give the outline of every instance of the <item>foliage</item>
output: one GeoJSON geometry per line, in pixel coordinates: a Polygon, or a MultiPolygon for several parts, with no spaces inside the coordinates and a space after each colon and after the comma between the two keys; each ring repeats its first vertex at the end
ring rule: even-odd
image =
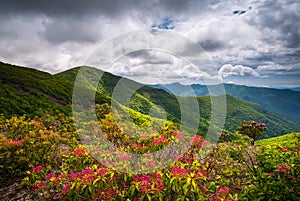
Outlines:
{"type": "MultiPolygon", "coordinates": [[[[7,118],[17,115],[21,116],[25,114],[29,117],[42,116],[45,111],[49,111],[55,113],[59,112],[69,116],[71,115],[71,109],[72,93],[75,79],[80,68],[78,67],[53,75],[33,69],[5,64],[0,62],[0,112],[7,118]]],[[[230,96],[226,96],[227,102],[227,113],[224,127],[231,135],[239,124],[241,119],[252,119],[259,122],[265,122],[269,127],[263,138],[271,137],[294,131],[298,131],[300,128],[299,123],[291,120],[276,113],[267,110],[254,103],[240,100],[230,96]]],[[[141,88],[134,92],[128,107],[143,114],[148,114],[153,105],[161,106],[166,111],[167,119],[179,124],[181,120],[181,112],[178,100],[183,102],[189,97],[177,97],[163,90],[141,85],[141,88]]],[[[93,74],[104,73],[99,83],[95,97],[95,102],[99,104],[111,104],[112,100],[111,96],[115,86],[121,78],[106,72],[103,72],[97,69],[90,68],[93,74]]],[[[211,113],[210,115],[211,102],[210,97],[197,97],[200,111],[199,133],[206,132],[210,125],[211,113]]],[[[189,111],[184,111],[192,117],[197,115],[193,109],[189,111]]],[[[87,90],[94,90],[89,86],[85,86],[87,90]]],[[[128,79],[128,83],[138,84],[128,79]]]]}
{"type": "MultiPolygon", "coordinates": [[[[244,200],[255,200],[253,199],[262,200],[295,200],[299,199],[300,195],[300,153],[299,140],[294,141],[286,146],[282,146],[276,143],[270,144],[260,145],[258,151],[254,152],[256,159],[257,157],[258,162],[257,166],[253,166],[251,174],[252,185],[247,186],[244,191],[244,193],[242,196],[244,200]]],[[[258,145],[262,143],[258,141],[258,145]]]]}
{"type": "MultiPolygon", "coordinates": [[[[191,147],[168,167],[155,172],[135,174],[120,172],[107,167],[95,160],[86,147],[78,141],[72,120],[61,114],[57,116],[47,114],[41,117],[28,118],[24,117],[14,117],[10,119],[0,118],[1,126],[0,144],[1,152],[1,166],[5,172],[11,175],[24,175],[23,184],[31,188],[34,193],[41,195],[43,199],[56,200],[228,200],[280,200],[284,199],[295,200],[299,195],[300,166],[299,155],[299,142],[296,134],[290,138],[294,141],[288,146],[283,146],[276,144],[263,144],[264,140],[255,141],[261,146],[252,146],[250,137],[237,133],[231,137],[235,140],[226,140],[214,146],[208,142],[200,135],[194,135],[191,139],[191,147]]],[[[173,140],[180,140],[184,137],[171,122],[165,125],[161,132],[153,133],[150,138],[132,138],[124,133],[116,126],[108,107],[103,105],[96,107],[107,114],[98,116],[105,117],[99,119],[99,125],[111,142],[119,143],[119,148],[129,152],[140,153],[154,152],[166,146],[173,140]]],[[[123,154],[118,156],[120,165],[128,165],[130,158],[123,154]]],[[[152,163],[150,159],[146,164],[151,167],[152,163]]]]}
{"type": "MultiPolygon", "coordinates": [[[[300,115],[298,111],[300,110],[300,101],[299,103],[300,96],[299,92],[286,89],[278,89],[262,87],[253,87],[240,85],[230,84],[224,84],[224,88],[227,94],[234,97],[239,99],[256,103],[267,109],[275,112],[299,122],[300,120],[300,115]]],[[[185,86],[178,83],[172,83],[174,84],[160,85],[154,85],[154,87],[160,88],[164,89],[170,93],[174,93],[177,95],[184,94],[191,87],[197,96],[208,96],[209,94],[208,88],[206,85],[194,84],[191,86],[185,86]],[[165,88],[167,87],[177,90],[170,91],[165,88]]],[[[253,117],[248,117],[248,119],[253,119],[253,117]]],[[[216,87],[220,87],[217,84],[216,87]]],[[[212,88],[216,86],[210,86],[212,88]]],[[[261,119],[257,121],[262,121],[261,119]]]]}
{"type": "Polygon", "coordinates": [[[58,165],[60,161],[59,152],[68,146],[74,146],[78,144],[75,131],[73,127],[71,119],[61,114],[56,116],[50,116],[49,114],[45,114],[42,118],[36,116],[32,119],[25,117],[27,116],[17,117],[13,117],[10,119],[4,119],[3,116],[0,120],[0,165],[1,171],[3,174],[14,175],[23,175],[26,171],[35,166],[43,164],[45,166],[52,168],[58,165]]]}
{"type": "Polygon", "coordinates": [[[255,140],[261,136],[263,135],[267,128],[265,123],[256,122],[252,120],[246,121],[248,120],[244,120],[237,128],[237,131],[241,133],[242,134],[246,135],[253,139],[252,141],[252,145],[254,145],[255,140]]]}
{"type": "MultiPolygon", "coordinates": [[[[75,129],[72,118],[68,117],[71,111],[70,104],[74,81],[79,68],[75,68],[53,76],[36,70],[8,65],[1,63],[0,74],[1,111],[0,122],[0,183],[19,175],[23,180],[23,185],[32,189],[34,193],[50,200],[228,200],[296,200],[299,196],[300,189],[299,133],[292,134],[268,140],[256,140],[267,128],[261,123],[247,121],[240,123],[240,119],[250,118],[268,125],[267,137],[281,134],[287,130],[299,130],[299,125],[275,113],[265,110],[258,105],[227,96],[228,110],[224,132],[219,133],[219,143],[214,145],[206,141],[199,133],[205,133],[210,124],[210,97],[196,97],[200,107],[201,117],[198,134],[191,136],[178,131],[181,113],[178,100],[184,101],[190,97],[176,97],[162,90],[144,86],[135,92],[128,107],[117,103],[121,110],[128,113],[132,121],[121,123],[117,120],[123,118],[122,114],[113,114],[110,107],[112,91],[121,78],[105,72],[97,88],[96,101],[96,112],[99,122],[89,122],[84,126],[92,132],[89,137],[97,143],[97,135],[93,135],[95,130],[100,128],[105,138],[122,151],[115,155],[115,162],[107,150],[99,150],[95,147],[82,144],[78,136],[79,131],[75,129]],[[190,148],[182,153],[171,149],[168,156],[177,156],[175,161],[165,168],[155,172],[143,173],[144,167],[155,168],[156,162],[151,156],[137,166],[140,170],[140,174],[124,173],[107,167],[97,161],[93,156],[98,153],[106,157],[112,163],[118,162],[119,166],[129,167],[135,164],[129,153],[149,155],[174,143],[180,142],[183,138],[190,142],[190,148]],[[149,112],[153,105],[160,105],[167,113],[167,119],[149,118],[149,112]],[[239,123],[238,132],[231,133],[239,123]],[[140,133],[136,126],[143,128],[144,133],[140,133]],[[49,108],[49,113],[45,112],[49,108]]],[[[183,111],[193,117],[195,111],[183,111]]],[[[161,113],[160,109],[156,109],[156,113],[161,113]]],[[[91,90],[88,85],[87,90],[91,90]]]]}

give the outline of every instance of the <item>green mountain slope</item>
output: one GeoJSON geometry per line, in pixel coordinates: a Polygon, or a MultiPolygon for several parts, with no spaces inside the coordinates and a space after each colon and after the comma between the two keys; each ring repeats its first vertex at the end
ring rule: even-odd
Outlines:
{"type": "MultiPolygon", "coordinates": [[[[236,97],[236,98],[257,103],[263,107],[267,109],[281,114],[287,117],[295,120],[300,122],[300,92],[295,90],[285,89],[277,89],[258,87],[251,87],[239,85],[229,84],[224,84],[226,94],[236,97]]],[[[173,93],[177,95],[187,95],[188,87],[179,83],[172,83],[174,84],[160,85],[154,85],[152,86],[165,89],[169,88],[172,89],[173,93]]],[[[209,94],[206,86],[197,84],[191,86],[197,96],[206,96],[209,94]]]]}
{"type": "MultiPolygon", "coordinates": [[[[1,99],[0,112],[7,117],[14,115],[21,115],[26,114],[29,116],[40,115],[45,111],[53,111],[57,110],[71,116],[72,95],[74,83],[79,67],[75,68],[53,75],[33,69],[21,67],[0,63],[0,95],[1,99]]],[[[276,113],[267,110],[256,104],[241,100],[227,95],[227,113],[225,127],[228,131],[233,131],[240,122],[245,119],[249,119],[264,122],[269,126],[265,137],[275,136],[294,131],[300,131],[300,125],[296,122],[276,113]]],[[[154,105],[158,105],[165,110],[167,114],[167,118],[175,122],[179,123],[181,119],[181,112],[178,100],[189,97],[177,97],[164,91],[164,90],[142,85],[133,81],[125,79],[129,87],[123,86],[125,91],[131,92],[130,86],[135,85],[141,87],[131,96],[129,107],[134,110],[144,114],[149,114],[154,105]]],[[[104,73],[99,83],[95,100],[96,103],[111,103],[112,99],[111,97],[114,90],[121,77],[116,76],[109,73],[104,73]]],[[[200,109],[200,131],[206,131],[210,123],[210,117],[211,97],[197,97],[198,104],[200,109]]],[[[184,111],[192,119],[198,115],[192,110],[190,111],[184,111]]],[[[103,72],[94,68],[90,68],[92,73],[103,72]]],[[[84,90],[92,90],[88,84],[84,90]]]]}
{"type": "Polygon", "coordinates": [[[255,143],[255,145],[263,146],[268,145],[279,145],[283,147],[286,146],[286,147],[295,148],[299,148],[299,143],[298,145],[300,138],[300,133],[289,133],[291,134],[287,134],[280,136],[276,137],[267,139],[257,140],[255,143]]]}
{"type": "Polygon", "coordinates": [[[71,98],[70,93],[72,86],[70,83],[56,78],[50,74],[33,69],[20,67],[12,65],[6,64],[0,62],[0,112],[7,117],[15,114],[20,115],[26,114],[31,115],[41,115],[45,110],[52,111],[58,110],[66,114],[70,114],[71,110],[70,103],[71,105],[71,98]]]}

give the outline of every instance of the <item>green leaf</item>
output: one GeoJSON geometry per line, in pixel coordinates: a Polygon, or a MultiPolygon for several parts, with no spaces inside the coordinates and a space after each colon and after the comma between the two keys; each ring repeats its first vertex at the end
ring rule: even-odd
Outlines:
{"type": "Polygon", "coordinates": [[[70,185],[70,190],[74,189],[76,185],[76,182],[75,182],[73,183],[72,183],[71,187],[70,185]]]}

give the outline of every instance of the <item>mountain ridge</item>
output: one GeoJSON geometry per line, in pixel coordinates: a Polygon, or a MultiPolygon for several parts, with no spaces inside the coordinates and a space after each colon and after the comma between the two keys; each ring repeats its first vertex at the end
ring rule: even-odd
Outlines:
{"type": "MultiPolygon", "coordinates": [[[[287,117],[300,122],[300,92],[289,89],[280,89],[261,87],[253,87],[242,85],[224,84],[225,92],[227,94],[246,101],[254,102],[269,110],[279,113],[287,117]]],[[[163,89],[167,91],[176,95],[187,95],[192,91],[189,89],[192,89],[196,96],[205,96],[209,95],[208,87],[213,89],[216,85],[212,85],[208,86],[197,84],[193,84],[190,86],[183,85],[179,83],[171,83],[173,84],[159,85],[150,85],[150,86],[163,89]],[[171,88],[173,90],[167,90],[171,88]]],[[[222,92],[219,93],[222,94],[222,92]]]]}
{"type": "MultiPolygon", "coordinates": [[[[49,110],[55,112],[56,110],[67,115],[72,115],[72,93],[75,79],[80,67],[76,67],[54,75],[29,68],[0,63],[0,93],[1,97],[0,113],[7,117],[14,115],[43,115],[44,112],[49,110]]],[[[271,111],[266,110],[257,104],[237,99],[227,95],[226,97],[228,102],[225,129],[232,132],[241,121],[245,119],[251,119],[264,122],[269,126],[265,137],[271,137],[295,131],[299,131],[300,127],[298,123],[271,111]]],[[[158,89],[147,86],[144,86],[137,90],[130,103],[131,108],[143,114],[147,114],[153,105],[160,105],[167,113],[167,118],[176,122],[180,122],[181,113],[177,97],[164,91],[163,89],[158,89]]],[[[121,77],[105,72],[98,86],[95,101],[100,104],[106,103],[110,104],[112,100],[111,94],[121,77]]],[[[197,97],[201,115],[199,129],[205,132],[210,123],[211,99],[208,95],[204,97],[197,97]]],[[[187,111],[193,118],[193,111],[187,111]]],[[[135,82],[130,80],[128,82],[135,82]]]]}

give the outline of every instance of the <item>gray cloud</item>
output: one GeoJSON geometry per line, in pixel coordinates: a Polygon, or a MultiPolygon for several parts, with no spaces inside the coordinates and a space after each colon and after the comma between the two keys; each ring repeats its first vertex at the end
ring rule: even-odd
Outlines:
{"type": "Polygon", "coordinates": [[[206,39],[202,41],[199,41],[198,44],[205,50],[210,52],[211,51],[220,50],[226,48],[226,44],[223,42],[217,40],[211,39],[206,39]]]}
{"type": "Polygon", "coordinates": [[[101,28],[102,27],[97,27],[97,24],[89,23],[87,23],[83,20],[80,21],[76,19],[61,20],[56,18],[54,20],[50,20],[43,23],[45,28],[43,31],[39,32],[39,36],[46,39],[48,42],[56,44],[63,43],[67,41],[95,43],[99,40],[99,33],[97,33],[97,28],[101,28]]]}
{"type": "Polygon", "coordinates": [[[133,6],[138,6],[140,1],[118,0],[113,0],[109,1],[101,0],[76,1],[70,0],[46,1],[34,0],[24,1],[12,0],[8,1],[2,0],[1,3],[1,15],[8,14],[44,14],[50,16],[65,16],[69,15],[76,16],[80,16],[91,15],[101,13],[112,16],[114,16],[121,12],[131,8],[133,6]]]}
{"type": "MultiPolygon", "coordinates": [[[[30,0],[26,1],[8,0],[0,0],[0,46],[0,60],[5,62],[33,67],[53,73],[58,72],[83,63],[85,58],[102,42],[126,32],[144,29],[151,31],[151,25],[159,25],[164,23],[164,19],[170,19],[175,31],[194,41],[205,49],[219,68],[226,64],[232,65],[231,71],[236,76],[227,76],[226,81],[243,82],[249,73],[247,85],[254,79],[261,79],[248,72],[257,73],[261,76],[277,76],[277,84],[281,82],[287,85],[286,76],[289,75],[290,82],[296,83],[295,79],[300,77],[300,31],[299,27],[300,15],[300,2],[296,0],[287,0],[265,1],[249,0],[245,1],[193,0],[184,1],[178,0],[159,0],[151,1],[129,0],[118,0],[106,1],[102,0],[74,1],[70,0],[50,1],[30,0]],[[232,13],[237,10],[241,11],[246,10],[247,12],[240,15],[232,13]],[[235,68],[237,64],[247,68],[235,68]]],[[[122,73],[141,74],[141,66],[158,66],[157,70],[173,65],[177,67],[175,77],[181,74],[180,80],[188,79],[197,83],[197,79],[192,72],[186,72],[188,68],[180,66],[178,62],[160,55],[154,55],[147,52],[141,52],[128,55],[126,62],[135,64],[139,68],[130,69],[131,65],[123,68],[122,73]]],[[[178,45],[179,49],[194,56],[196,52],[195,48],[178,45]]],[[[170,45],[176,45],[176,41],[170,39],[170,45]]],[[[256,83],[264,83],[263,79],[256,83]]]]}
{"type": "Polygon", "coordinates": [[[267,33],[265,40],[276,43],[281,39],[287,47],[294,48],[300,48],[300,32],[299,25],[300,15],[299,11],[300,9],[300,5],[298,1],[285,0],[283,1],[261,1],[262,4],[257,8],[256,17],[249,20],[249,23],[257,26],[261,29],[263,29],[267,32],[272,32],[277,31],[280,36],[273,38],[267,37],[271,35],[267,33]]]}

